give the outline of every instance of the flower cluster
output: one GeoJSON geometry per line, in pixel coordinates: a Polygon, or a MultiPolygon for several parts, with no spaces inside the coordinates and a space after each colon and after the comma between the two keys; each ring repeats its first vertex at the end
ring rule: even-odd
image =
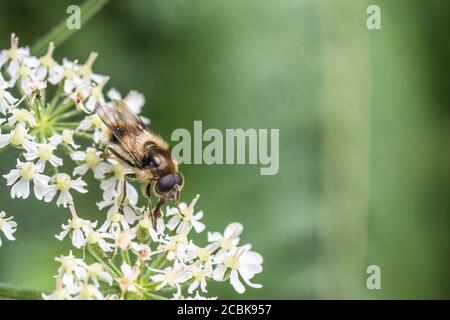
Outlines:
{"type": "MultiPolygon", "coordinates": [[[[254,276],[262,271],[262,256],[251,250],[251,244],[238,245],[244,227],[238,223],[228,224],[223,233],[207,232],[207,245],[197,245],[189,238],[192,233],[202,233],[205,229],[202,211],[196,212],[195,207],[200,196],[195,197],[190,204],[180,203],[177,207],[165,207],[154,228],[149,210],[133,184],[124,179],[128,169],[105,152],[105,126],[94,112],[97,103],[107,105],[118,99],[123,100],[132,112],[139,114],[145,102],[143,95],[133,90],[124,96],[114,88],[103,94],[110,77],[93,72],[93,65],[98,55],[92,52],[84,63],[66,59],[60,64],[53,58],[54,46],[50,43],[47,53],[40,57],[33,56],[28,48],[20,47],[18,38],[13,33],[10,48],[0,51],[0,151],[12,147],[18,153],[16,165],[3,175],[12,197],[26,199],[31,195],[45,202],[55,202],[57,206],[69,208],[71,217],[56,237],[60,240],[68,239],[84,258],[75,257],[72,252],[54,259],[60,263],[54,292],[42,296],[46,299],[203,299],[210,281],[229,281],[237,292],[244,293],[245,285],[256,288],[262,286],[251,281],[254,276]],[[97,204],[98,210],[105,210],[105,220],[100,223],[81,218],[75,210],[74,195],[88,192],[88,186],[84,179],[86,175],[92,176],[102,191],[102,197],[97,204]]],[[[8,240],[13,240],[17,224],[0,212],[0,229],[8,240]]]]}
{"type": "Polygon", "coordinates": [[[48,299],[113,298],[147,299],[184,298],[202,298],[207,292],[208,281],[229,281],[236,291],[242,294],[245,290],[244,284],[256,288],[262,286],[251,282],[254,275],[262,271],[262,258],[258,253],[251,251],[251,244],[239,246],[239,239],[244,227],[238,223],[228,225],[222,235],[218,232],[208,233],[208,245],[199,246],[189,239],[190,232],[201,232],[205,226],[200,222],[202,211],[195,213],[195,206],[198,196],[188,205],[182,203],[179,210],[168,207],[164,215],[169,218],[166,222],[164,217],[158,218],[156,231],[153,229],[150,218],[142,208],[135,208],[134,215],[128,217],[117,211],[111,211],[103,225],[80,218],[74,211],[72,218],[62,226],[63,231],[56,237],[61,240],[69,236],[74,247],[84,250],[96,261],[94,267],[71,255],[55,259],[62,264],[58,272],[55,291],[51,294],[44,297],[48,299]],[[95,281],[101,273],[103,282],[95,281]]]}

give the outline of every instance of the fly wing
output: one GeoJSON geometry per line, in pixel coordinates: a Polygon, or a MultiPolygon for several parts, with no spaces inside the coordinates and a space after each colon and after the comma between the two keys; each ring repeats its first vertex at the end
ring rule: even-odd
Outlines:
{"type": "Polygon", "coordinates": [[[132,160],[134,166],[138,167],[142,166],[142,162],[144,157],[144,143],[149,140],[151,136],[142,120],[138,116],[131,112],[123,101],[115,100],[114,99],[112,108],[97,104],[96,108],[96,112],[100,118],[105,124],[110,131],[113,137],[113,142],[116,142],[120,147],[132,160]]]}

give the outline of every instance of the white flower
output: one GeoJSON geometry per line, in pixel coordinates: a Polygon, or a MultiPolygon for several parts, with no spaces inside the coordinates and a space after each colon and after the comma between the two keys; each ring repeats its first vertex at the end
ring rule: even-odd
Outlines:
{"type": "Polygon", "coordinates": [[[127,184],[127,197],[123,200],[123,196],[118,193],[114,193],[115,198],[109,200],[105,200],[97,203],[98,208],[101,210],[106,207],[110,206],[107,212],[107,220],[104,224],[108,224],[108,229],[113,220],[117,220],[117,217],[112,217],[116,214],[122,212],[124,218],[124,222],[128,224],[132,224],[137,220],[136,211],[141,210],[136,206],[138,199],[138,194],[135,188],[127,184]]]}
{"type": "Polygon", "coordinates": [[[74,83],[76,86],[74,91],[70,94],[70,98],[75,102],[76,106],[84,112],[88,113],[92,113],[93,110],[87,110],[84,103],[91,93],[92,89],[91,84],[80,78],[75,78],[74,83]]]}
{"type": "Polygon", "coordinates": [[[87,61],[82,65],[79,67],[78,71],[79,75],[85,79],[94,81],[95,83],[99,83],[103,80],[103,76],[93,73],[92,67],[94,63],[98,56],[98,53],[94,52],[91,52],[88,57],[87,61]]]}
{"type": "Polygon", "coordinates": [[[238,223],[230,223],[225,229],[223,236],[218,232],[208,232],[208,242],[213,242],[221,248],[219,252],[234,249],[239,243],[239,237],[243,230],[242,224],[238,223]]]}
{"type": "Polygon", "coordinates": [[[108,243],[105,239],[112,239],[111,235],[105,232],[98,232],[94,230],[90,229],[86,236],[86,243],[92,244],[93,245],[97,244],[100,248],[102,250],[105,252],[109,252],[112,251],[112,244],[108,243]]]}
{"type": "Polygon", "coordinates": [[[94,130],[94,142],[97,143],[104,140],[104,131],[106,127],[103,122],[97,114],[95,112],[95,114],[87,116],[81,121],[79,126],[78,126],[77,130],[82,131],[89,131],[94,130]]]}
{"type": "Polygon", "coordinates": [[[135,239],[137,235],[136,232],[136,228],[132,228],[125,231],[121,231],[116,234],[116,235],[112,236],[115,240],[116,252],[118,248],[119,249],[123,251],[130,249],[133,245],[134,244],[133,239],[135,239]]]}
{"type": "Polygon", "coordinates": [[[61,68],[55,68],[51,70],[49,75],[48,80],[50,83],[55,84],[60,82],[64,79],[64,92],[68,95],[70,95],[76,86],[77,79],[79,78],[78,72],[79,66],[77,61],[70,61],[64,58],[63,60],[63,64],[61,68]]]}
{"type": "MultiPolygon", "coordinates": [[[[107,178],[101,182],[100,187],[103,191],[103,198],[105,201],[109,201],[115,197],[116,197],[118,193],[122,192],[123,182],[126,180],[124,179],[125,173],[125,169],[123,165],[114,160],[110,160],[111,166],[111,173],[113,173],[111,177],[107,178]]],[[[136,201],[134,204],[137,202],[137,193],[135,189],[131,184],[127,182],[127,192],[136,193],[136,201]]]]}
{"type": "Polygon", "coordinates": [[[85,111],[88,113],[92,113],[95,109],[97,103],[103,105],[105,104],[105,100],[102,92],[103,88],[109,80],[111,78],[107,77],[104,77],[98,85],[92,87],[92,89],[88,98],[85,105],[86,107],[85,111]]]}
{"type": "Polygon", "coordinates": [[[97,286],[90,284],[85,283],[80,286],[80,288],[78,293],[79,294],[74,297],[75,300],[103,300],[104,298],[103,294],[102,294],[97,286]]]}
{"type": "Polygon", "coordinates": [[[115,213],[109,214],[108,213],[108,217],[106,220],[99,229],[98,231],[103,232],[108,232],[111,236],[112,238],[117,239],[117,238],[121,232],[126,232],[130,230],[130,227],[128,222],[124,215],[117,211],[113,212],[115,213]]]}
{"type": "Polygon", "coordinates": [[[31,99],[30,103],[33,105],[36,99],[40,100],[41,95],[41,91],[45,89],[47,87],[47,83],[44,81],[40,80],[36,77],[32,75],[29,75],[31,76],[25,78],[22,82],[22,88],[24,92],[26,95],[31,97],[31,99]]]}
{"type": "MultiPolygon", "coordinates": [[[[0,231],[2,231],[7,239],[11,241],[15,240],[14,236],[13,235],[16,231],[17,223],[11,219],[14,217],[10,217],[6,218],[6,213],[2,210],[0,213],[0,231]]],[[[2,241],[0,237],[0,246],[2,245],[2,241]]]]}
{"type": "Polygon", "coordinates": [[[142,215],[140,220],[139,221],[138,226],[138,230],[143,232],[146,233],[148,232],[151,238],[154,242],[159,242],[159,237],[164,235],[165,226],[164,221],[162,217],[157,218],[156,221],[156,230],[154,229],[149,217],[148,214],[144,214],[146,215],[142,215]]]}
{"type": "Polygon", "coordinates": [[[0,149],[10,144],[13,146],[18,147],[22,147],[33,140],[32,136],[28,134],[28,129],[27,129],[22,125],[18,125],[18,126],[6,134],[1,134],[1,131],[0,134],[0,149]]]}
{"type": "Polygon", "coordinates": [[[18,99],[14,98],[11,93],[6,90],[7,89],[11,87],[9,83],[6,82],[3,78],[1,74],[0,75],[0,111],[4,116],[11,109],[18,100],[18,99]]]}
{"type": "Polygon", "coordinates": [[[107,96],[112,100],[123,100],[129,109],[134,113],[138,115],[140,114],[143,106],[144,106],[145,102],[145,97],[140,93],[136,91],[130,91],[125,98],[122,99],[120,92],[113,88],[112,88],[108,91],[107,96]]]}
{"type": "Polygon", "coordinates": [[[73,130],[65,129],[64,129],[61,134],[62,142],[63,142],[71,146],[72,148],[77,149],[80,147],[80,146],[75,143],[73,138],[74,132],[73,130]]]}
{"type": "Polygon", "coordinates": [[[62,225],[63,231],[58,235],[56,235],[56,238],[61,241],[68,235],[70,234],[72,243],[76,248],[80,248],[84,246],[86,242],[86,237],[90,232],[92,230],[97,226],[97,222],[91,222],[88,220],[82,219],[78,217],[73,217],[73,219],[69,219],[67,225],[62,225]]]}
{"type": "Polygon", "coordinates": [[[13,185],[11,189],[11,197],[14,198],[16,197],[25,199],[28,198],[30,191],[30,181],[33,181],[34,185],[34,193],[37,199],[42,200],[47,189],[47,186],[50,179],[51,178],[47,176],[40,173],[42,172],[31,162],[22,163],[17,159],[17,168],[12,170],[7,174],[3,176],[7,181],[7,185],[9,186],[13,185]]]}
{"type": "Polygon", "coordinates": [[[176,288],[178,293],[182,291],[180,285],[185,282],[193,276],[189,269],[185,265],[181,263],[175,262],[172,267],[168,267],[163,270],[152,270],[158,274],[151,276],[151,280],[155,282],[162,282],[156,288],[157,291],[168,285],[176,288]]]}
{"type": "Polygon", "coordinates": [[[75,168],[73,174],[75,175],[79,175],[83,176],[89,169],[93,171],[95,178],[99,180],[104,178],[105,173],[109,172],[111,169],[111,165],[103,161],[100,156],[101,152],[96,150],[95,148],[89,147],[86,152],[80,151],[76,151],[71,154],[71,157],[73,160],[83,162],[83,163],[75,168]]]}
{"type": "Polygon", "coordinates": [[[47,143],[35,144],[31,144],[26,148],[27,152],[24,155],[25,159],[29,161],[35,161],[33,160],[38,159],[35,166],[41,170],[44,170],[46,161],[55,167],[62,166],[64,161],[60,158],[54,155],[54,151],[56,150],[58,145],[61,143],[62,139],[60,135],[56,135],[49,138],[47,143]]]}
{"type": "Polygon", "coordinates": [[[188,288],[188,290],[189,294],[190,294],[200,286],[202,292],[207,292],[206,285],[207,287],[206,277],[211,278],[212,276],[212,268],[210,264],[206,264],[196,263],[191,268],[192,277],[195,279],[188,288]]]}
{"type": "Polygon", "coordinates": [[[31,56],[29,57],[25,57],[19,61],[20,60],[15,60],[10,63],[7,69],[7,71],[11,78],[12,79],[8,82],[12,85],[16,84],[17,80],[21,79],[20,80],[20,85],[22,88],[24,90],[30,86],[30,82],[28,81],[34,82],[35,73],[36,69],[39,65],[39,60],[35,57],[31,56]]]}
{"type": "Polygon", "coordinates": [[[71,297],[71,291],[69,286],[63,287],[65,286],[59,286],[51,293],[47,295],[43,293],[42,296],[44,300],[69,300],[71,297]]]}
{"type": "Polygon", "coordinates": [[[222,281],[228,268],[230,271],[230,282],[236,291],[241,294],[246,291],[244,285],[240,282],[240,276],[248,286],[255,288],[261,288],[262,285],[253,283],[250,281],[254,276],[256,274],[261,272],[263,259],[261,255],[253,251],[250,251],[251,247],[250,245],[246,245],[239,248],[235,248],[228,253],[216,254],[214,263],[218,265],[213,272],[213,278],[217,281],[222,281]]]}
{"type": "Polygon", "coordinates": [[[27,124],[32,127],[36,126],[36,120],[34,116],[34,111],[30,111],[26,109],[21,109],[17,108],[12,111],[12,115],[8,120],[8,125],[11,126],[16,125],[14,124],[19,123],[25,126],[27,124]]]}
{"type": "Polygon", "coordinates": [[[86,184],[80,177],[73,181],[68,174],[63,173],[59,173],[52,178],[51,183],[47,188],[44,197],[44,202],[50,202],[55,196],[58,191],[60,191],[60,194],[57,200],[57,206],[61,206],[66,207],[69,205],[73,204],[73,198],[69,191],[71,188],[81,193],[86,193],[87,191],[85,188],[86,184]]]}
{"type": "Polygon", "coordinates": [[[139,269],[135,267],[133,268],[129,265],[125,263],[122,263],[121,268],[121,269],[123,276],[115,280],[117,281],[122,292],[123,293],[128,292],[126,291],[135,292],[138,290],[135,282],[137,279],[140,273],[139,269]]]}
{"type": "Polygon", "coordinates": [[[167,212],[167,216],[172,216],[172,218],[168,221],[167,226],[169,230],[173,230],[176,228],[177,233],[188,233],[192,226],[197,233],[203,232],[205,225],[199,221],[203,216],[203,211],[199,211],[198,213],[194,214],[194,208],[199,198],[198,194],[192,201],[188,207],[184,202],[179,205],[181,212],[176,208],[168,208],[167,212]]]}
{"type": "Polygon", "coordinates": [[[63,285],[67,286],[71,286],[78,281],[87,279],[88,273],[86,269],[86,263],[81,259],[74,257],[71,250],[68,256],[64,256],[56,257],[54,261],[60,262],[61,265],[57,272],[61,275],[61,280],[63,285]]]}
{"type": "Polygon", "coordinates": [[[10,49],[5,49],[0,52],[0,67],[2,67],[6,62],[11,61],[21,60],[23,58],[29,56],[30,52],[28,47],[24,48],[20,48],[19,45],[19,38],[13,33],[11,34],[10,43],[10,49]]]}
{"type": "Polygon", "coordinates": [[[176,258],[181,261],[184,261],[186,257],[186,251],[189,245],[189,242],[186,234],[182,233],[168,238],[168,239],[160,239],[160,245],[158,249],[162,251],[167,252],[167,259],[170,261],[176,258]]]}
{"type": "Polygon", "coordinates": [[[191,261],[195,259],[200,262],[206,264],[208,264],[212,262],[213,254],[213,252],[217,250],[218,246],[215,244],[211,244],[205,247],[200,247],[196,245],[193,243],[189,243],[187,247],[186,252],[185,259],[186,257],[186,262],[191,261]]]}
{"type": "Polygon", "coordinates": [[[88,265],[86,268],[89,276],[97,286],[99,285],[98,280],[104,281],[110,285],[112,285],[113,280],[112,276],[108,273],[100,263],[95,263],[88,265]]]}
{"type": "MultiPolygon", "coordinates": [[[[62,66],[58,65],[54,59],[53,58],[53,54],[55,47],[53,42],[50,42],[47,53],[39,59],[40,63],[40,65],[36,71],[36,75],[38,79],[43,80],[47,77],[48,74],[54,74],[58,72],[58,69],[60,73],[64,72],[62,66]]],[[[53,81],[57,79],[52,79],[52,81],[48,81],[54,85],[58,83],[53,81]]]]}
{"type": "Polygon", "coordinates": [[[159,253],[159,251],[154,251],[153,253],[151,249],[147,244],[143,244],[134,242],[131,245],[131,249],[133,253],[138,257],[136,258],[142,262],[144,262],[150,260],[152,256],[159,253]]]}

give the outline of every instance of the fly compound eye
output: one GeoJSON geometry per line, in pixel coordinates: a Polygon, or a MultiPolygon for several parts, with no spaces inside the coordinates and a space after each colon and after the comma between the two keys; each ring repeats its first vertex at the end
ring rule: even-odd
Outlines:
{"type": "Polygon", "coordinates": [[[171,191],[176,183],[176,180],[175,175],[170,174],[161,178],[156,185],[156,191],[161,194],[164,193],[171,191]]]}
{"type": "Polygon", "coordinates": [[[174,174],[173,174],[175,181],[176,184],[180,186],[184,185],[183,184],[183,177],[180,175],[182,174],[176,173],[174,174]]]}

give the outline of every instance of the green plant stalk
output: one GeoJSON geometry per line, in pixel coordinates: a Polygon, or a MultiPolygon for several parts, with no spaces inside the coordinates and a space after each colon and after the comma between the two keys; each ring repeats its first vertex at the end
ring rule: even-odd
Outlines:
{"type": "Polygon", "coordinates": [[[52,120],[56,119],[59,121],[73,117],[78,115],[82,112],[80,111],[75,109],[67,112],[60,115],[56,115],[56,113],[54,113],[50,116],[50,120],[52,120]]]}
{"type": "Polygon", "coordinates": [[[111,274],[115,276],[113,277],[120,277],[120,273],[119,273],[115,270],[107,263],[100,257],[97,255],[91,245],[87,245],[86,248],[89,255],[96,261],[104,266],[110,273],[111,274]]]}
{"type": "MultiPolygon", "coordinates": [[[[65,103],[58,106],[56,110],[49,116],[50,120],[57,118],[58,116],[62,114],[69,109],[75,104],[75,101],[71,99],[65,103]]],[[[74,111],[76,110],[73,110],[70,112],[74,111]]],[[[66,114],[69,113],[68,111],[66,114]]]]}
{"type": "Polygon", "coordinates": [[[63,90],[63,86],[64,82],[60,82],[60,83],[58,86],[57,90],[54,95],[49,105],[48,104],[47,113],[50,114],[51,114],[54,109],[57,105],[58,102],[62,96],[63,90]]]}
{"type": "MultiPolygon", "coordinates": [[[[76,32],[79,30],[75,29],[68,29],[66,23],[67,16],[57,25],[46,35],[40,39],[33,45],[31,49],[32,53],[36,55],[40,55],[44,54],[50,42],[54,42],[55,47],[61,44],[76,32]]],[[[82,4],[80,8],[81,14],[81,27],[84,27],[85,23],[86,23],[110,0],[87,0],[82,4]]]]}
{"type": "Polygon", "coordinates": [[[7,299],[30,300],[41,300],[42,298],[42,294],[43,292],[35,290],[27,289],[20,288],[12,285],[1,283],[0,284],[0,300],[3,299],[7,299]]]}
{"type": "Polygon", "coordinates": [[[127,264],[131,266],[131,260],[129,255],[128,250],[124,250],[126,251],[122,251],[122,260],[127,263],[127,264]]]}

